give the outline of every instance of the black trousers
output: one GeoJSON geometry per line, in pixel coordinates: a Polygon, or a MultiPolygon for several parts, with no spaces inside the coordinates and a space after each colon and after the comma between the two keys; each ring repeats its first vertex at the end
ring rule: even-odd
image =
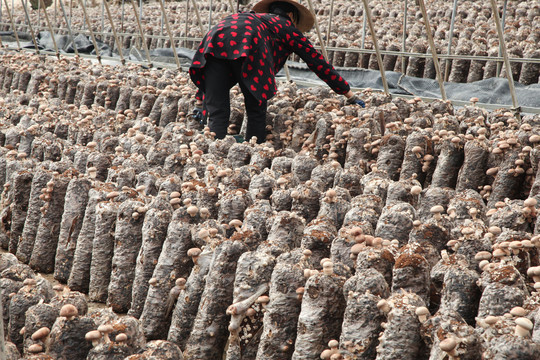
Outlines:
{"type": "Polygon", "coordinates": [[[210,130],[216,134],[216,138],[221,139],[226,136],[230,118],[230,98],[229,91],[234,85],[238,83],[244,96],[245,106],[248,120],[246,132],[246,141],[256,135],[258,143],[264,143],[266,136],[266,116],[267,104],[265,100],[260,106],[258,101],[243,82],[241,67],[242,68],[243,59],[233,60],[220,59],[209,56],[205,66],[205,92],[204,103],[205,107],[208,112],[208,123],[210,130]]]}

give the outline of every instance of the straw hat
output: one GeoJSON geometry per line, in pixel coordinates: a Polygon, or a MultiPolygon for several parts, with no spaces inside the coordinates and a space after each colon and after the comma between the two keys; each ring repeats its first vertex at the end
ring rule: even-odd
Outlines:
{"type": "Polygon", "coordinates": [[[262,0],[253,6],[252,10],[258,13],[268,13],[270,4],[279,1],[288,3],[296,7],[299,13],[299,21],[296,27],[302,32],[307,32],[313,27],[315,19],[314,14],[304,6],[293,0],[262,0]]]}

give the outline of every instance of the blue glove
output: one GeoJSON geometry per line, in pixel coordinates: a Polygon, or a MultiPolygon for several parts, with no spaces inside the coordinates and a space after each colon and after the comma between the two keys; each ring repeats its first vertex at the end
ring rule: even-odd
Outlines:
{"type": "Polygon", "coordinates": [[[355,95],[350,98],[346,100],[347,104],[351,104],[349,105],[355,104],[360,106],[363,108],[365,108],[365,102],[357,97],[356,95],[355,95]]]}
{"type": "Polygon", "coordinates": [[[188,115],[203,125],[205,125],[204,122],[204,118],[203,109],[199,107],[195,107],[193,110],[192,114],[188,115]]]}

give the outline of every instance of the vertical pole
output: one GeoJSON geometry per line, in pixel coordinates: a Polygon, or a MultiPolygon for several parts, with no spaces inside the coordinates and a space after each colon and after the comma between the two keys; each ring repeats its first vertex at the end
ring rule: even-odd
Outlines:
{"type": "Polygon", "coordinates": [[[213,4],[213,0],[210,0],[209,5],[208,23],[208,31],[210,31],[212,27],[212,14],[213,10],[212,8],[213,4]]]}
{"type": "MultiPolygon", "coordinates": [[[[453,38],[455,21],[457,10],[457,4],[458,0],[454,0],[452,14],[450,27],[449,34],[448,44],[447,55],[451,56],[452,42],[453,38]]],[[[448,57],[445,63],[445,68],[444,81],[448,81],[450,70],[450,60],[448,57]]]]}
{"type": "Polygon", "coordinates": [[[6,7],[6,11],[8,15],[9,19],[11,23],[17,44],[19,51],[21,48],[19,40],[19,39],[13,18],[7,2],[7,0],[4,0],[6,7]]]}
{"type": "Polygon", "coordinates": [[[123,46],[119,39],[117,35],[116,29],[110,11],[107,1],[103,0],[102,0],[109,20],[117,48],[121,61],[122,64],[125,65],[125,60],[123,56],[122,48],[123,46]]]}
{"type": "Polygon", "coordinates": [[[5,342],[4,328],[3,311],[3,307],[2,296],[0,296],[0,360],[6,360],[7,358],[5,342]]]}
{"type": "Polygon", "coordinates": [[[102,4],[101,2],[101,41],[105,41],[104,30],[104,4],[105,0],[101,0],[102,4]]]}
{"type": "Polygon", "coordinates": [[[59,2],[63,15],[64,19],[66,22],[68,30],[69,35],[73,44],[74,51],[77,57],[79,55],[77,47],[75,45],[74,39],[71,27],[63,4],[62,0],[59,0],[59,2]]]}
{"type": "MultiPolygon", "coordinates": [[[[406,53],[406,48],[407,28],[408,6],[408,0],[405,0],[404,5],[404,13],[403,24],[402,45],[402,52],[406,53]]],[[[402,73],[405,74],[405,63],[406,61],[405,56],[404,54],[401,58],[402,65],[401,68],[402,73]]]]}
{"type": "MultiPolygon", "coordinates": [[[[86,8],[86,0],[83,0],[82,2],[79,0],[79,2],[83,8],[86,8]]],[[[83,22],[83,30],[86,30],[86,22],[83,22]]],[[[87,25],[90,27],[90,24],[87,25]]]]}
{"type": "MultiPolygon", "coordinates": [[[[503,5],[502,24],[502,28],[506,27],[505,26],[506,15],[507,9],[507,4],[508,0],[505,0],[503,5]]],[[[498,76],[499,78],[502,67],[502,63],[499,61],[497,61],[496,76],[497,78],[498,76]]],[[[499,42],[499,46],[498,57],[500,58],[502,55],[502,46],[499,42]]]]}
{"type": "Polygon", "coordinates": [[[364,49],[365,49],[365,40],[366,36],[367,18],[366,13],[364,10],[363,19],[362,33],[361,48],[364,49]]]}
{"type": "Polygon", "coordinates": [[[96,57],[100,64],[101,64],[101,57],[98,45],[93,32],[89,19],[87,15],[85,4],[84,5],[83,0],[78,0],[80,5],[81,6],[83,11],[83,15],[88,26],[91,38],[95,48],[96,53],[96,57]]]}
{"type": "Polygon", "coordinates": [[[25,0],[22,0],[21,3],[22,3],[25,14],[25,17],[28,24],[28,28],[29,28],[34,45],[37,54],[40,54],[39,47],[38,49],[37,43],[33,29],[32,25],[31,24],[25,0]]]}
{"type": "Polygon", "coordinates": [[[329,17],[327,30],[326,37],[326,45],[328,46],[329,44],[331,28],[333,17],[334,0],[331,0],[330,8],[330,12],[329,17]]]}
{"type": "Polygon", "coordinates": [[[174,57],[177,65],[178,70],[181,71],[181,65],[179,61],[174,42],[174,38],[173,38],[169,23],[168,18],[166,14],[164,4],[164,0],[159,0],[160,5],[161,7],[162,13],[168,34],[171,44],[171,49],[172,47],[174,57]]]}
{"type": "Polygon", "coordinates": [[[125,8],[124,6],[125,2],[126,1],[122,0],[121,11],[121,32],[124,33],[124,20],[125,12],[125,8]]]}
{"type": "Polygon", "coordinates": [[[499,43],[501,46],[502,53],[507,74],[507,77],[513,105],[513,109],[518,120],[520,120],[519,107],[516,96],[515,91],[514,82],[511,69],[510,62],[508,57],[506,45],[500,19],[498,12],[497,5],[495,0],[490,0],[493,12],[495,22],[499,38],[499,43]]]}
{"type": "Polygon", "coordinates": [[[134,0],[131,0],[131,2],[134,12],[139,30],[141,38],[142,46],[145,52],[148,62],[148,66],[151,67],[153,66],[147,46],[142,27],[139,17],[137,13],[137,5],[136,5],[134,0]]]}
{"type": "Polygon", "coordinates": [[[385,76],[385,72],[382,60],[374,27],[368,2],[368,0],[363,0],[365,13],[369,27],[375,50],[378,64],[381,73],[381,77],[385,94],[389,94],[388,84],[385,76]]]}
{"type": "Polygon", "coordinates": [[[38,5],[37,11],[38,9],[37,20],[37,28],[38,32],[40,31],[41,23],[41,16],[40,12],[41,8],[41,1],[38,1],[37,7],[38,5]]]}
{"type": "MultiPolygon", "coordinates": [[[[163,37],[164,31],[164,13],[165,13],[162,8],[162,13],[160,19],[160,33],[161,39],[160,39],[162,48],[164,45],[164,41],[163,37]]],[[[159,44],[159,41],[158,42],[159,44]]]]}
{"type": "Polygon", "coordinates": [[[323,55],[325,60],[328,61],[328,57],[327,53],[326,48],[322,39],[321,32],[320,30],[318,21],[313,8],[312,0],[308,0],[309,8],[310,12],[313,14],[315,22],[315,27],[320,45],[321,47],[321,51],[323,55]]]}
{"type": "Polygon", "coordinates": [[[447,99],[446,94],[444,87],[442,76],[437,53],[434,42],[429,21],[425,7],[424,0],[418,0],[419,7],[420,6],[426,28],[426,34],[429,42],[434,64],[436,72],[437,79],[439,84],[442,99],[445,100],[447,99]]]}
{"type": "Polygon", "coordinates": [[[141,22],[143,18],[143,14],[142,10],[143,6],[143,1],[141,0],[139,0],[139,17],[141,22]]]}
{"type": "Polygon", "coordinates": [[[194,1],[196,0],[191,0],[192,2],[193,7],[197,18],[199,27],[201,32],[201,36],[204,36],[205,33],[203,27],[201,18],[199,13],[197,3],[194,1]]]}
{"type": "Polygon", "coordinates": [[[185,37],[184,42],[184,47],[188,48],[187,47],[188,43],[187,37],[188,39],[188,32],[189,16],[189,12],[190,2],[188,1],[186,1],[186,10],[185,17],[186,15],[185,22],[185,28],[184,33],[185,37]]]}
{"type": "Polygon", "coordinates": [[[72,23],[72,16],[73,4],[73,0],[70,0],[69,6],[70,6],[69,22],[70,26],[72,23]]]}
{"type": "Polygon", "coordinates": [[[56,41],[54,32],[50,22],[49,19],[44,2],[42,1],[44,0],[39,0],[39,3],[43,9],[45,19],[48,27],[51,34],[51,37],[55,51],[57,59],[60,59],[60,55],[56,41]]]}

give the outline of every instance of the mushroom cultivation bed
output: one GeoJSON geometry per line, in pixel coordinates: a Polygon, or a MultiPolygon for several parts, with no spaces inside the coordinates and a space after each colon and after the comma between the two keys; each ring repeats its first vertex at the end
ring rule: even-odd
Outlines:
{"type": "MultiPolygon", "coordinates": [[[[266,144],[236,143],[233,137],[217,141],[186,115],[193,104],[194,89],[183,72],[102,66],[76,59],[55,61],[44,57],[8,52],[0,55],[0,118],[1,246],[9,251],[0,257],[0,284],[9,359],[55,359],[280,359],[538,359],[540,355],[540,242],[537,203],[540,198],[540,117],[528,115],[518,120],[505,111],[488,112],[472,104],[458,109],[443,101],[403,100],[365,91],[366,109],[351,106],[325,88],[300,89],[284,82],[268,108],[268,135],[266,144]],[[88,313],[87,297],[108,307],[88,313]],[[37,273],[50,273],[65,286],[54,286],[37,273]]],[[[243,117],[241,95],[233,97],[231,133],[239,131],[243,117]]]]}
{"type": "MultiPolygon", "coordinates": [[[[364,12],[362,2],[341,0],[330,1],[314,0],[313,4],[325,44],[329,47],[328,56],[334,66],[357,67],[379,70],[375,54],[360,54],[348,49],[374,49],[368,30],[364,39],[364,12]]],[[[406,46],[403,50],[403,35],[404,1],[386,0],[371,0],[370,4],[380,49],[413,53],[430,53],[421,12],[413,0],[408,2],[406,46]]],[[[451,53],[460,56],[470,55],[495,57],[499,55],[499,41],[489,0],[476,1],[458,1],[451,53]]],[[[510,1],[507,6],[504,33],[509,56],[513,58],[540,58],[540,6],[537,0],[510,1]]],[[[173,36],[191,38],[187,41],[180,41],[175,45],[196,49],[199,42],[191,39],[203,37],[192,4],[188,12],[189,25],[186,25],[186,2],[165,2],[173,36]]],[[[427,11],[438,53],[447,55],[453,5],[453,0],[426,1],[427,11]]],[[[462,59],[452,60],[449,66],[448,81],[461,83],[472,82],[497,76],[497,61],[462,59]]],[[[383,62],[384,70],[401,72],[411,76],[435,79],[436,73],[431,58],[405,57],[405,63],[396,55],[384,55],[383,62]]],[[[119,3],[109,5],[114,19],[120,20],[115,25],[118,32],[129,34],[120,38],[124,48],[136,47],[141,49],[137,22],[130,2],[126,1],[123,7],[119,3]]],[[[149,49],[171,46],[169,40],[159,40],[151,35],[168,35],[162,24],[161,8],[158,2],[144,3],[141,21],[149,49]]],[[[236,9],[232,10],[228,1],[196,1],[203,30],[207,31],[210,10],[213,24],[236,9]]],[[[514,80],[526,85],[538,83],[540,75],[540,63],[514,62],[511,67],[514,80]]],[[[91,2],[87,2],[88,17],[94,31],[98,33],[103,31],[113,34],[107,16],[100,5],[91,6],[91,2]]],[[[75,7],[68,13],[73,13],[71,26],[75,34],[87,28],[82,10],[75,7]]],[[[67,27],[60,10],[54,11],[52,6],[47,9],[50,17],[57,14],[51,23],[62,30],[58,34],[68,35],[67,27]]],[[[49,30],[42,12],[40,18],[36,11],[31,11],[31,21],[35,28],[39,23],[43,31],[49,30]]],[[[16,24],[25,24],[24,12],[20,6],[14,15],[16,24]]],[[[115,47],[113,35],[100,38],[111,48],[115,47]]],[[[256,1],[242,1],[241,10],[249,10],[256,1]]],[[[313,30],[307,34],[314,44],[319,44],[317,33],[313,30]]],[[[501,17],[504,2],[498,1],[501,17]]],[[[499,76],[507,76],[503,66],[499,76]]],[[[445,69],[447,64],[443,61],[440,66],[445,69]]],[[[11,26],[6,25],[3,30],[10,30],[11,26]]],[[[28,32],[27,28],[19,27],[23,31],[28,32]]]]}

